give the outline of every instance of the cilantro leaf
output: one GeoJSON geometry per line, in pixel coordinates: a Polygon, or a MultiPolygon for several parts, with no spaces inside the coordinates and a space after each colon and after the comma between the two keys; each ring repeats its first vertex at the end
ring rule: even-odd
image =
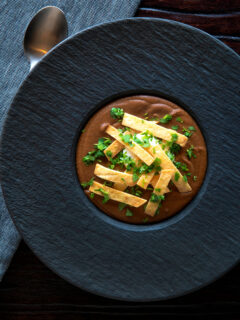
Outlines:
{"type": "Polygon", "coordinates": [[[176,182],[177,181],[178,181],[180,177],[180,176],[179,172],[175,172],[174,178],[176,182]]]}
{"type": "Polygon", "coordinates": [[[177,117],[176,120],[178,122],[183,123],[183,119],[182,121],[181,117],[177,117]]]}
{"type": "Polygon", "coordinates": [[[163,123],[168,123],[171,119],[172,121],[172,116],[168,114],[167,114],[162,118],[161,117],[160,122],[163,123]]]}
{"type": "Polygon", "coordinates": [[[102,194],[104,198],[102,202],[104,204],[109,201],[110,198],[109,197],[108,192],[103,189],[104,188],[98,188],[100,189],[95,189],[95,191],[98,191],[102,193],[100,194],[102,194]]]}
{"type": "Polygon", "coordinates": [[[186,150],[186,154],[189,159],[193,158],[191,157],[196,158],[196,156],[193,151],[194,150],[194,146],[192,144],[189,149],[186,150]]]}
{"type": "Polygon", "coordinates": [[[179,126],[177,125],[175,125],[171,127],[173,130],[178,130],[179,126]]]}
{"type": "Polygon", "coordinates": [[[139,178],[139,176],[135,173],[133,173],[133,182],[137,182],[139,178]]]}
{"type": "Polygon", "coordinates": [[[94,179],[94,177],[93,177],[87,182],[82,182],[81,185],[84,189],[85,188],[89,186],[93,185],[94,179]]]}
{"type": "Polygon", "coordinates": [[[152,193],[150,198],[150,202],[155,202],[153,203],[158,202],[160,202],[165,199],[165,196],[163,195],[158,195],[154,193],[152,193]]]}
{"type": "Polygon", "coordinates": [[[119,203],[118,208],[119,211],[121,211],[128,205],[124,203],[123,203],[119,203]]]}
{"type": "Polygon", "coordinates": [[[124,115],[124,110],[120,108],[112,108],[110,112],[111,117],[115,119],[122,119],[124,115]]]}
{"type": "Polygon", "coordinates": [[[133,216],[133,213],[128,209],[127,208],[125,215],[129,217],[133,216]]]}

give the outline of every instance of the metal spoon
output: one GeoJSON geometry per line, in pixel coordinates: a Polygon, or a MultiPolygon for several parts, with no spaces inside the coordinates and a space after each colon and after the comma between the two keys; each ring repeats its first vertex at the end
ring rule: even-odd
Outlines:
{"type": "Polygon", "coordinates": [[[24,51],[26,55],[30,62],[30,70],[34,67],[45,54],[56,45],[67,37],[68,33],[68,27],[66,19],[63,11],[58,8],[54,6],[47,6],[39,11],[33,18],[29,24],[25,32],[23,46],[24,44],[24,51]]]}

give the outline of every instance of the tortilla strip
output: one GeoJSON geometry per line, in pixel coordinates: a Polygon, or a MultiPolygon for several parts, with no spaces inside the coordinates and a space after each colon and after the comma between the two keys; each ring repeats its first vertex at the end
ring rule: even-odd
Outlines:
{"type": "Polygon", "coordinates": [[[150,154],[139,145],[133,141],[132,142],[133,146],[132,147],[128,144],[122,141],[121,137],[118,135],[120,134],[118,130],[114,127],[110,125],[107,128],[106,133],[107,133],[118,141],[126,147],[129,151],[133,153],[144,162],[148,165],[150,165],[153,163],[154,159],[150,154]]]}
{"type": "MultiPolygon", "coordinates": [[[[119,141],[115,140],[104,150],[104,153],[109,161],[110,159],[111,158],[107,156],[107,151],[110,151],[112,153],[111,157],[114,158],[120,151],[124,149],[124,147],[119,141]]],[[[130,133],[134,134],[136,132],[133,130],[129,130],[125,132],[125,134],[129,134],[130,133]]]]}
{"type": "Polygon", "coordinates": [[[137,185],[146,190],[155,173],[154,169],[152,172],[146,174],[142,174],[137,182],[137,185]]]}
{"type": "Polygon", "coordinates": [[[107,152],[110,151],[112,153],[111,157],[114,158],[120,151],[124,149],[124,146],[118,141],[116,140],[110,144],[104,151],[104,153],[108,159],[109,161],[110,159],[111,158],[107,156],[107,152]]]}
{"type": "Polygon", "coordinates": [[[127,187],[128,186],[122,183],[116,183],[118,182],[114,183],[113,187],[115,188],[113,189],[116,189],[120,191],[124,191],[127,187]]]}
{"type": "Polygon", "coordinates": [[[172,137],[172,134],[177,134],[178,138],[176,142],[177,143],[181,146],[183,146],[187,143],[188,139],[185,135],[181,134],[174,130],[165,128],[165,127],[159,125],[154,123],[151,121],[144,120],[138,117],[132,115],[125,112],[123,118],[122,125],[129,127],[142,132],[149,130],[154,136],[168,141],[171,141],[172,137]]]}
{"type": "MultiPolygon", "coordinates": [[[[155,187],[160,175],[154,175],[150,183],[153,187],[154,189],[155,187]]],[[[167,188],[166,187],[165,193],[169,193],[171,191],[167,188]]]]}
{"type": "MultiPolygon", "coordinates": [[[[186,192],[190,192],[192,189],[190,185],[186,182],[183,180],[183,177],[179,170],[178,170],[170,159],[169,159],[164,150],[163,151],[160,145],[156,145],[158,146],[155,146],[155,151],[154,156],[158,157],[161,161],[161,168],[164,169],[170,169],[174,170],[174,173],[171,179],[173,183],[174,183],[178,190],[178,191],[183,193],[186,192]],[[175,175],[176,171],[179,175],[179,178],[177,182],[175,179],[175,175]]],[[[151,148],[149,148],[149,152],[153,155],[153,149],[151,148]]]]}
{"type": "Polygon", "coordinates": [[[107,192],[110,199],[113,200],[124,203],[131,206],[135,207],[139,207],[146,203],[147,201],[146,199],[140,198],[130,194],[117,190],[94,181],[92,185],[91,187],[90,185],[89,191],[92,192],[101,196],[103,196],[103,195],[100,191],[96,191],[101,188],[102,189],[106,192],[107,192]]]}
{"type": "MultiPolygon", "coordinates": [[[[174,170],[170,169],[165,169],[167,170],[162,170],[160,175],[153,192],[157,195],[163,195],[170,181],[173,174],[174,174],[174,170]],[[159,188],[160,190],[160,191],[158,190],[159,188]]],[[[145,212],[147,214],[151,216],[154,216],[157,209],[159,205],[159,202],[153,202],[150,200],[149,200],[146,207],[145,212]]]]}
{"type": "Polygon", "coordinates": [[[107,180],[112,182],[123,183],[127,186],[133,186],[137,183],[133,181],[133,175],[125,172],[122,172],[110,169],[99,164],[96,164],[94,172],[95,175],[102,179],[107,180]]]}

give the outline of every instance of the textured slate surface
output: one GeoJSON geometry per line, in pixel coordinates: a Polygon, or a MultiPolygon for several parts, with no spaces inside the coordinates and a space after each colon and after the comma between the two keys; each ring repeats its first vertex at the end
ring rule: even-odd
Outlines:
{"type": "Polygon", "coordinates": [[[138,19],[105,25],[82,33],[63,44],[45,58],[28,77],[15,99],[7,119],[2,148],[1,168],[3,189],[8,206],[27,243],[42,260],[57,273],[76,285],[95,293],[119,299],[142,300],[165,299],[197,289],[215,279],[239,261],[239,229],[238,200],[235,193],[238,188],[236,152],[240,150],[237,141],[239,106],[238,85],[239,57],[232,51],[206,34],[192,28],[173,22],[138,19]],[[99,106],[114,97],[131,93],[147,92],[164,96],[180,103],[195,117],[201,127],[207,141],[209,160],[206,180],[200,192],[191,204],[177,216],[167,222],[152,226],[134,227],[115,221],[99,212],[85,197],[78,183],[74,165],[74,153],[76,141],[81,127],[99,106]]]}
{"type": "MultiPolygon", "coordinates": [[[[1,24],[0,39],[1,46],[0,55],[0,70],[1,74],[0,83],[0,89],[1,93],[0,98],[0,132],[2,129],[2,125],[11,102],[21,83],[28,73],[29,67],[25,56],[24,58],[22,43],[26,27],[35,13],[44,6],[51,5],[55,5],[61,8],[65,12],[67,20],[69,24],[69,35],[72,35],[81,30],[90,26],[100,23],[133,16],[140,0],[120,0],[100,0],[96,1],[74,0],[52,0],[50,4],[48,0],[26,0],[22,1],[8,0],[0,0],[0,26],[1,24]]],[[[0,186],[0,281],[4,273],[19,242],[20,238],[8,214],[2,195],[2,191],[0,186]]]]}

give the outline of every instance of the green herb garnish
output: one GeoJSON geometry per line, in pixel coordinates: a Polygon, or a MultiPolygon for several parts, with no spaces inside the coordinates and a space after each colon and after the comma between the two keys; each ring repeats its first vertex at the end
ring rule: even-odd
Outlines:
{"type": "Polygon", "coordinates": [[[175,125],[171,127],[173,130],[178,130],[179,126],[177,125],[175,125]]]}
{"type": "Polygon", "coordinates": [[[109,157],[113,156],[112,155],[112,153],[109,149],[107,152],[106,150],[106,155],[109,157]]]}
{"type": "Polygon", "coordinates": [[[139,176],[135,173],[133,173],[133,182],[137,182],[139,178],[139,176]]]}
{"type": "Polygon", "coordinates": [[[197,176],[193,176],[193,180],[196,181],[197,181],[197,176]]]}
{"type": "Polygon", "coordinates": [[[94,148],[95,149],[87,153],[87,155],[83,157],[83,161],[87,166],[93,164],[97,159],[100,163],[100,158],[104,157],[105,155],[103,151],[111,144],[111,140],[108,138],[100,138],[97,144],[95,144],[94,148]]]}
{"type": "Polygon", "coordinates": [[[168,114],[167,114],[162,118],[161,117],[160,122],[163,123],[168,123],[171,119],[172,121],[172,116],[168,114]]]}
{"type": "Polygon", "coordinates": [[[93,199],[95,195],[94,193],[90,193],[90,198],[93,199]]]}
{"type": "Polygon", "coordinates": [[[152,193],[150,198],[150,202],[155,202],[153,203],[158,202],[160,202],[165,199],[165,196],[163,195],[158,195],[154,193],[152,193]]]}
{"type": "Polygon", "coordinates": [[[182,170],[183,171],[189,171],[189,170],[186,164],[184,163],[178,162],[174,162],[174,163],[177,168],[182,170]]]}
{"type": "Polygon", "coordinates": [[[128,209],[127,208],[125,215],[129,217],[133,216],[133,213],[128,209]]]}
{"type": "Polygon", "coordinates": [[[182,121],[181,117],[177,117],[176,120],[178,122],[183,123],[183,119],[182,121]]]}
{"type": "Polygon", "coordinates": [[[94,190],[97,191],[101,192],[101,194],[102,194],[104,198],[102,202],[104,204],[109,201],[110,198],[109,197],[108,192],[101,188],[97,189],[94,190]]]}
{"type": "Polygon", "coordinates": [[[179,172],[175,172],[174,178],[176,182],[177,181],[178,181],[180,177],[180,176],[179,172]]]}
{"type": "Polygon", "coordinates": [[[185,174],[183,177],[183,181],[187,183],[188,181],[187,176],[185,174]]]}
{"type": "Polygon", "coordinates": [[[183,129],[182,130],[184,135],[189,138],[190,137],[192,136],[192,132],[189,130],[183,127],[183,129]]]}
{"type": "Polygon", "coordinates": [[[146,216],[143,220],[143,224],[144,223],[148,222],[149,218],[147,217],[146,216]]]}
{"type": "Polygon", "coordinates": [[[120,108],[112,108],[110,112],[111,117],[115,119],[122,119],[124,115],[124,110],[120,108]]]}
{"type": "Polygon", "coordinates": [[[188,130],[192,131],[196,131],[195,127],[194,126],[190,126],[189,125],[188,130]]]}
{"type": "Polygon", "coordinates": [[[193,157],[194,158],[196,158],[196,156],[193,151],[194,150],[194,146],[192,144],[190,148],[186,150],[187,157],[190,159],[193,157]]]}
{"type": "Polygon", "coordinates": [[[124,203],[123,203],[119,203],[118,208],[119,211],[121,211],[128,205],[124,203]]]}
{"type": "Polygon", "coordinates": [[[94,177],[92,178],[87,182],[82,182],[81,185],[84,189],[85,188],[89,186],[93,185],[94,179],[94,177]]]}

